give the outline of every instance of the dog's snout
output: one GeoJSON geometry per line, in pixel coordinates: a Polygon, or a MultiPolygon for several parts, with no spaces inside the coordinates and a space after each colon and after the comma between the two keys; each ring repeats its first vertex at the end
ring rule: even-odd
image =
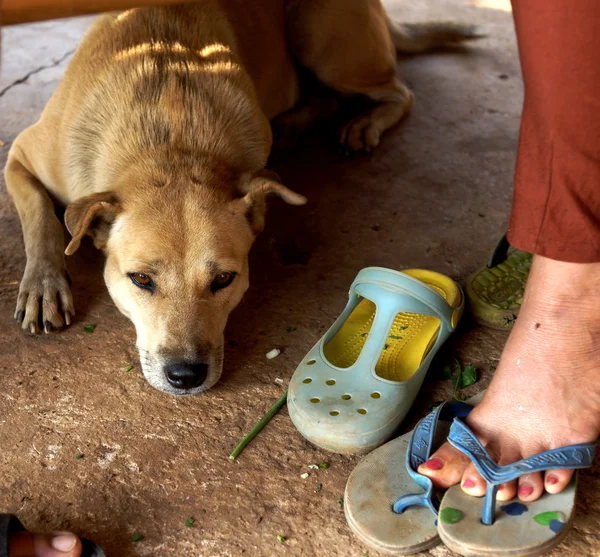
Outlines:
{"type": "Polygon", "coordinates": [[[206,379],[208,371],[208,365],[204,363],[197,363],[193,364],[185,363],[174,363],[166,366],[166,376],[169,383],[174,387],[178,389],[191,389],[199,387],[203,384],[206,379]]]}

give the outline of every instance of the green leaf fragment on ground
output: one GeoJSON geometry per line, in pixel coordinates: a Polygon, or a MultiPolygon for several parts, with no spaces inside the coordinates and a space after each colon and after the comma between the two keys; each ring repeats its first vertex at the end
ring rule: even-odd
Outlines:
{"type": "Polygon", "coordinates": [[[387,350],[389,346],[390,345],[386,344],[385,343],[384,350],[387,350]]]}
{"type": "Polygon", "coordinates": [[[338,501],[338,504],[343,507],[344,502],[344,498],[342,497],[340,497],[338,501]]]}
{"type": "Polygon", "coordinates": [[[554,511],[548,511],[550,512],[545,512],[535,515],[533,518],[537,523],[543,526],[549,526],[552,521],[556,520],[564,522],[562,514],[558,512],[554,511]]]}
{"type": "Polygon", "coordinates": [[[390,335],[387,337],[395,340],[398,340],[402,338],[401,336],[395,335],[390,335]]]}
{"type": "Polygon", "coordinates": [[[286,539],[284,536],[278,535],[277,535],[277,541],[281,543],[283,543],[287,540],[286,539]]]}
{"type": "Polygon", "coordinates": [[[36,372],[35,370],[31,370],[29,373],[29,376],[33,376],[36,372]]]}
{"type": "Polygon", "coordinates": [[[315,492],[320,492],[322,488],[322,484],[320,483],[318,483],[316,487],[315,492]]]}
{"type": "Polygon", "coordinates": [[[445,507],[440,511],[439,516],[439,520],[444,523],[450,524],[454,524],[460,522],[464,517],[464,513],[457,509],[450,507],[445,507]]]}
{"type": "Polygon", "coordinates": [[[408,325],[405,325],[398,328],[400,329],[398,330],[402,331],[406,330],[408,327],[408,325]]]}
{"type": "Polygon", "coordinates": [[[129,365],[124,368],[125,373],[126,372],[130,372],[133,368],[133,365],[129,365]]]}
{"type": "Polygon", "coordinates": [[[96,327],[96,325],[94,324],[87,324],[83,326],[83,331],[88,334],[89,334],[93,333],[96,327]]]}
{"type": "Polygon", "coordinates": [[[330,465],[328,462],[322,462],[318,465],[320,469],[328,469],[330,465]]]}
{"type": "Polygon", "coordinates": [[[78,460],[83,459],[84,457],[84,455],[82,454],[76,454],[74,458],[78,460]]]}
{"type": "Polygon", "coordinates": [[[143,536],[141,534],[135,533],[137,534],[132,535],[131,540],[134,543],[136,543],[142,540],[143,540],[143,536]]]}
{"type": "Polygon", "coordinates": [[[193,527],[194,523],[195,522],[193,517],[189,516],[186,521],[185,525],[189,528],[193,527]]]}
{"type": "Polygon", "coordinates": [[[465,366],[460,375],[458,383],[458,389],[465,388],[477,382],[477,371],[475,367],[471,365],[465,366]]]}

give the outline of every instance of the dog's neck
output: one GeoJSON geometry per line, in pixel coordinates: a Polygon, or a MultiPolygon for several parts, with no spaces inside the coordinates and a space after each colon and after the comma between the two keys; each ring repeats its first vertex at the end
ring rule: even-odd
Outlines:
{"type": "MultiPolygon", "coordinates": [[[[72,167],[80,174],[75,178],[81,183],[91,184],[94,192],[109,190],[133,165],[166,168],[168,174],[190,170],[198,179],[203,171],[202,165],[207,164],[210,172],[213,167],[223,166],[237,174],[258,172],[266,165],[272,142],[270,125],[259,105],[252,81],[233,50],[218,53],[220,57],[201,57],[198,52],[168,44],[163,47],[145,50],[140,47],[121,48],[86,89],[79,117],[75,120],[70,136],[72,167]],[[109,92],[105,90],[107,82],[111,84],[109,92]],[[133,51],[125,57],[119,53],[133,51]]],[[[147,39],[140,38],[142,47],[147,39]]]]}

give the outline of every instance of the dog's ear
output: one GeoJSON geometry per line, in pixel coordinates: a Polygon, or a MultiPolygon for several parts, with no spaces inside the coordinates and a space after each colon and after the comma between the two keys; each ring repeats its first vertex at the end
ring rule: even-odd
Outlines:
{"type": "Polygon", "coordinates": [[[268,170],[263,170],[253,176],[249,180],[244,181],[240,189],[245,194],[241,200],[244,205],[244,211],[251,228],[255,234],[260,233],[264,227],[266,208],[266,197],[269,195],[277,195],[287,203],[293,205],[302,205],[306,204],[307,200],[304,196],[294,192],[281,184],[277,174],[268,170]]]}
{"type": "Polygon", "coordinates": [[[65,224],[72,237],[65,251],[65,255],[71,255],[79,248],[82,238],[87,234],[93,238],[94,244],[99,249],[104,248],[108,239],[109,230],[117,215],[122,209],[116,196],[111,192],[103,192],[89,195],[78,200],[68,206],[65,215],[65,224]]]}

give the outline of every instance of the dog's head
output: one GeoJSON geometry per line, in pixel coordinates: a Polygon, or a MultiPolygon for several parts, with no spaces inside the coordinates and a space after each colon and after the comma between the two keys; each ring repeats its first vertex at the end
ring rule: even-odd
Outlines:
{"type": "Polygon", "coordinates": [[[302,205],[306,199],[286,188],[270,175],[263,172],[253,176],[241,176],[234,188],[220,187],[190,178],[117,189],[113,192],[93,194],[78,200],[67,208],[65,221],[72,238],[66,250],[67,256],[75,251],[86,233],[92,237],[97,248],[103,249],[107,256],[104,276],[109,292],[116,305],[135,325],[143,373],[153,387],[170,394],[196,394],[213,386],[222,374],[224,331],[229,314],[238,305],[249,285],[248,254],[255,237],[263,228],[267,194],[277,194],[289,204],[302,205]]]}

